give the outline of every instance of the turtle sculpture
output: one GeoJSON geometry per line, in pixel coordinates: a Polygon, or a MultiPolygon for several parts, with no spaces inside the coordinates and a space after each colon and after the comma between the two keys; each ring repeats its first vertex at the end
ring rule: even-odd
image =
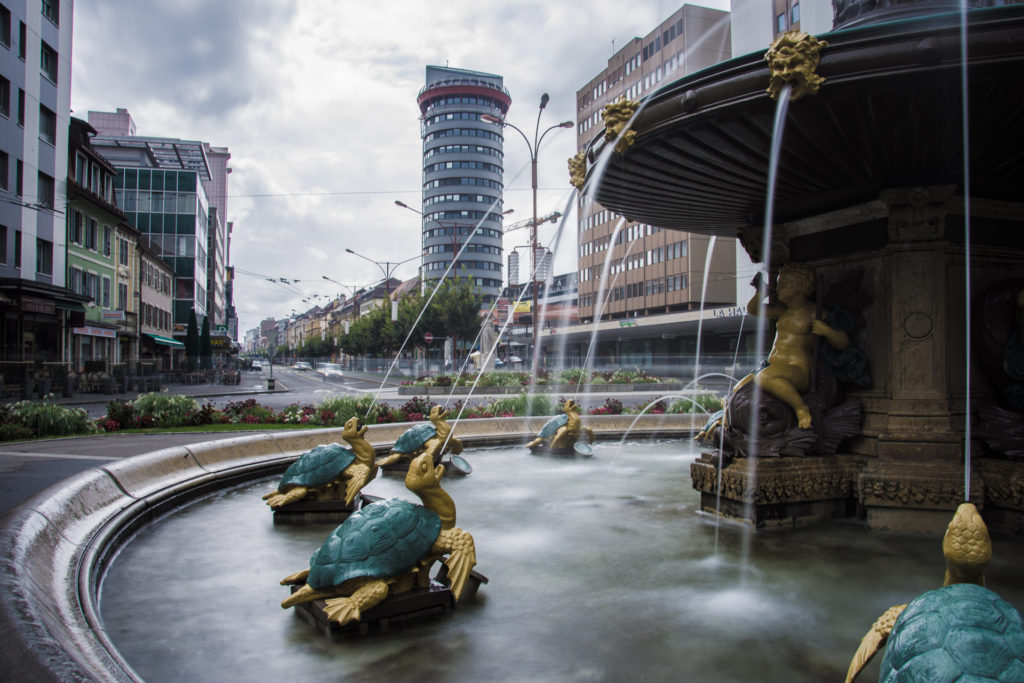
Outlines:
{"type": "Polygon", "coordinates": [[[573,399],[567,399],[563,405],[563,413],[548,420],[539,432],[536,438],[525,445],[533,452],[544,452],[556,454],[569,454],[575,451],[581,455],[589,456],[593,454],[589,444],[594,441],[594,433],[592,429],[583,425],[580,418],[580,408],[573,399]],[[581,434],[585,435],[587,442],[580,442],[581,434]]]}
{"type": "Polygon", "coordinates": [[[343,500],[346,506],[350,506],[360,490],[377,476],[378,467],[387,460],[376,461],[374,447],[363,438],[368,428],[356,417],[351,417],[344,426],[341,437],[353,447],[349,448],[337,443],[317,446],[304,454],[287,468],[276,490],[262,496],[269,506],[275,510],[304,499],[323,500],[343,500]]]}
{"type": "Polygon", "coordinates": [[[455,526],[456,512],[453,500],[439,485],[445,469],[433,463],[432,452],[421,453],[412,461],[405,479],[406,487],[421,499],[423,506],[399,499],[382,500],[362,508],[337,527],[310,559],[310,568],[282,579],[281,585],[302,585],[280,604],[286,608],[317,599],[324,599],[327,618],[341,625],[360,620],[362,614],[389,596],[430,584],[429,572],[434,563],[443,558],[454,599],[458,601],[477,560],[472,535],[455,526]]]}
{"type": "Polygon", "coordinates": [[[396,440],[389,457],[389,462],[395,461],[404,462],[411,460],[423,453],[428,451],[432,453],[435,464],[439,464],[442,456],[449,452],[459,455],[463,450],[463,446],[460,440],[450,435],[453,428],[446,421],[449,413],[437,404],[431,407],[429,421],[415,425],[407,430],[396,440]]]}
{"type": "Polygon", "coordinates": [[[984,571],[991,557],[991,544],[986,526],[974,505],[964,502],[958,508],[943,538],[943,551],[947,567],[943,587],[922,594],[908,604],[891,607],[877,620],[863,639],[849,667],[846,682],[851,683],[879,649],[888,642],[879,677],[881,683],[900,681],[964,681],[968,680],[1010,682],[1024,681],[1024,626],[1020,615],[1014,607],[984,586],[984,571]]]}

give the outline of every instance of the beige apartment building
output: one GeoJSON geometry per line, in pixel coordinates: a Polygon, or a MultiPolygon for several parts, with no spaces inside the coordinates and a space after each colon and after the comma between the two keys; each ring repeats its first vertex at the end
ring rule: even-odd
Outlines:
{"type": "MultiPolygon", "coordinates": [[[[592,322],[595,317],[605,320],[693,310],[700,306],[709,238],[650,225],[629,222],[596,203],[586,202],[582,196],[578,207],[579,321],[592,322]],[[600,284],[607,260],[608,277],[602,310],[597,309],[600,284]]],[[[609,59],[606,67],[577,92],[577,144],[584,151],[592,140],[603,133],[603,106],[622,97],[636,101],[671,81],[729,58],[731,51],[729,13],[685,4],[645,36],[632,39],[609,59]]],[[[721,238],[716,243],[708,274],[706,301],[714,306],[735,304],[735,241],[721,238]]]]}

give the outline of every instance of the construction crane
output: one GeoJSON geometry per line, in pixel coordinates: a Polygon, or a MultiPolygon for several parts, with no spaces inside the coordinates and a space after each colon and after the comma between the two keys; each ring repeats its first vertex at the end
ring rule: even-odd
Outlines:
{"type": "MultiPolygon", "coordinates": [[[[503,232],[507,233],[516,230],[528,228],[534,225],[534,220],[532,218],[514,223],[503,228],[503,232]]],[[[562,215],[559,211],[555,211],[542,217],[538,217],[536,223],[537,226],[546,222],[556,223],[562,215]]]]}

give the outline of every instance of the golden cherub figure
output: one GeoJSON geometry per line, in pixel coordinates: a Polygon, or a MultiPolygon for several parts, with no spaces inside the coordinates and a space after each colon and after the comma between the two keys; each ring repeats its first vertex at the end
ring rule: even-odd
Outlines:
{"type": "Polygon", "coordinates": [[[832,347],[842,351],[851,341],[846,333],[835,329],[816,317],[815,304],[809,297],[816,287],[813,270],[803,264],[789,263],[781,267],[775,289],[776,300],[763,305],[759,291],[760,273],[752,283],[758,289],[747,304],[747,312],[752,315],[776,319],[777,331],[768,359],[768,365],[757,373],[749,375],[739,382],[733,393],[751,381],[788,405],[795,411],[799,428],[811,428],[811,412],[801,396],[810,389],[811,369],[814,359],[813,350],[816,336],[824,337],[832,347]]]}

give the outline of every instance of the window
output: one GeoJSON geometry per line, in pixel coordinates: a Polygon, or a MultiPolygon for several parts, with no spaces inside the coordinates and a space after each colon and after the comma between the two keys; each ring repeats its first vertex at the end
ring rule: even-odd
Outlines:
{"type": "Polygon", "coordinates": [[[27,55],[26,46],[27,48],[27,25],[23,22],[19,22],[19,57],[21,60],[25,60],[27,55]]]}
{"type": "Polygon", "coordinates": [[[42,14],[50,20],[54,25],[59,25],[59,5],[57,0],[42,0],[41,4],[42,6],[42,14]]]}
{"type": "Polygon", "coordinates": [[[108,257],[111,256],[111,246],[112,248],[111,239],[111,228],[108,226],[104,226],[103,231],[103,255],[108,257]]]}
{"type": "Polygon", "coordinates": [[[42,73],[52,82],[57,84],[58,76],[58,64],[57,53],[45,41],[41,41],[41,61],[40,65],[42,73]]]}
{"type": "Polygon", "coordinates": [[[6,7],[0,4],[0,43],[9,49],[11,41],[11,11],[6,7]]]}
{"type": "Polygon", "coordinates": [[[117,308],[120,310],[126,310],[128,298],[128,286],[124,283],[118,283],[118,295],[117,308]]]}
{"type": "Polygon", "coordinates": [[[11,86],[10,81],[6,78],[0,75],[0,115],[10,118],[10,102],[11,86]]]}
{"type": "Polygon", "coordinates": [[[120,237],[119,242],[119,263],[127,267],[129,258],[129,241],[120,237]]]}
{"type": "Polygon", "coordinates": [[[88,221],[88,225],[86,231],[86,242],[85,246],[89,249],[96,251],[97,247],[97,232],[98,228],[96,219],[89,218],[88,221]]]}
{"type": "Polygon", "coordinates": [[[792,5],[791,10],[791,23],[795,25],[800,21],[800,6],[798,1],[792,5]]]}
{"type": "Polygon", "coordinates": [[[6,152],[0,151],[0,190],[7,190],[9,186],[9,156],[6,152]]]}
{"type": "Polygon", "coordinates": [[[45,106],[40,103],[39,122],[39,137],[52,145],[56,145],[56,133],[57,127],[56,114],[45,106]]]}
{"type": "Polygon", "coordinates": [[[72,209],[69,216],[69,224],[68,237],[70,242],[81,245],[83,237],[83,216],[79,211],[72,209]]]}
{"type": "Polygon", "coordinates": [[[36,251],[36,270],[37,274],[52,275],[53,269],[53,243],[47,240],[37,238],[36,251]]]}
{"type": "Polygon", "coordinates": [[[110,307],[111,285],[111,280],[105,276],[102,281],[102,300],[101,307],[109,309],[110,307]]]}
{"type": "Polygon", "coordinates": [[[23,196],[23,172],[24,168],[23,161],[19,159],[16,162],[16,196],[21,197],[23,196]]]}
{"type": "Polygon", "coordinates": [[[15,230],[14,251],[14,267],[20,269],[21,267],[21,254],[22,250],[21,245],[21,241],[22,231],[18,230],[15,230]]]}
{"type": "Polygon", "coordinates": [[[68,283],[68,289],[75,293],[82,293],[82,289],[83,285],[82,280],[82,273],[80,269],[73,267],[69,268],[68,283]]]}
{"type": "Polygon", "coordinates": [[[98,195],[100,191],[100,168],[98,164],[93,164],[91,168],[89,190],[98,195]]]}
{"type": "Polygon", "coordinates": [[[776,32],[781,33],[785,32],[786,28],[786,13],[781,13],[777,15],[777,27],[776,32]]]}
{"type": "Polygon", "coordinates": [[[37,197],[37,203],[48,208],[54,208],[55,200],[55,183],[54,178],[42,172],[38,172],[37,197]]]}
{"type": "Polygon", "coordinates": [[[23,127],[25,122],[25,90],[18,88],[17,113],[17,124],[23,127]]]}
{"type": "Polygon", "coordinates": [[[0,264],[7,264],[7,227],[0,224],[0,264]]]}

